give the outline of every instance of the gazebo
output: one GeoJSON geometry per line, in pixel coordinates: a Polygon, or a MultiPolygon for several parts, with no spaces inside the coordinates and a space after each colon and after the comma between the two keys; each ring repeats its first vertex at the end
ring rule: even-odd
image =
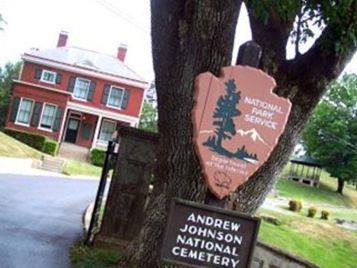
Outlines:
{"type": "Polygon", "coordinates": [[[288,179],[312,186],[318,187],[321,173],[322,169],[321,170],[321,165],[315,160],[308,156],[302,156],[300,157],[294,157],[290,159],[290,167],[288,179]]]}

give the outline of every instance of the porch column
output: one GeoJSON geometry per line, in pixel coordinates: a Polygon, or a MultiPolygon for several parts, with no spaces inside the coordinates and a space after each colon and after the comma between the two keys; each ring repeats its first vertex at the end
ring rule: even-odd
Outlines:
{"type": "Polygon", "coordinates": [[[91,149],[95,147],[96,145],[99,133],[102,120],[102,116],[100,115],[99,114],[95,129],[93,140],[92,144],[91,149]]]}
{"type": "Polygon", "coordinates": [[[64,112],[62,121],[60,131],[59,136],[57,141],[61,143],[64,139],[63,137],[65,125],[67,118],[68,108],[66,107],[64,112]]]}

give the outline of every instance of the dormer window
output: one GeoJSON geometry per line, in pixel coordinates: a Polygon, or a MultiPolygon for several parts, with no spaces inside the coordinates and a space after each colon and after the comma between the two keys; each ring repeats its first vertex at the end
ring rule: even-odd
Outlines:
{"type": "Polygon", "coordinates": [[[46,70],[42,70],[42,72],[41,79],[39,79],[43,82],[54,84],[56,83],[56,73],[51,71],[46,70]]]}
{"type": "Polygon", "coordinates": [[[74,87],[73,96],[76,98],[86,100],[88,99],[88,94],[90,86],[90,80],[81,78],[76,78],[75,86],[74,87]]]}

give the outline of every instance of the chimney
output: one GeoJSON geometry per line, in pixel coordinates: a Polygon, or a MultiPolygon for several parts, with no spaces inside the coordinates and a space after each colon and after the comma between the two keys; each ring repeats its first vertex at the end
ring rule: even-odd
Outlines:
{"type": "Polygon", "coordinates": [[[67,42],[68,36],[68,32],[64,31],[61,31],[59,35],[58,41],[57,43],[57,47],[65,47],[67,42]]]}
{"type": "Polygon", "coordinates": [[[117,57],[120,61],[124,62],[127,50],[127,45],[125,44],[120,44],[120,47],[119,45],[117,53],[117,57]]]}

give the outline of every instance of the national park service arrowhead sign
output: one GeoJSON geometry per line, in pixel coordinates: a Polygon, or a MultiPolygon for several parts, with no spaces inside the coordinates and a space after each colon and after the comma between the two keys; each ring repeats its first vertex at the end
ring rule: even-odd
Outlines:
{"type": "Polygon", "coordinates": [[[283,132],[291,107],[290,101],[274,94],[273,90],[276,85],[274,79],[258,69],[246,66],[231,66],[222,68],[220,77],[216,77],[209,72],[198,75],[195,82],[195,99],[196,103],[193,112],[194,140],[195,146],[207,184],[212,193],[220,199],[232,193],[263,165],[276,145],[280,136],[283,132]]]}

